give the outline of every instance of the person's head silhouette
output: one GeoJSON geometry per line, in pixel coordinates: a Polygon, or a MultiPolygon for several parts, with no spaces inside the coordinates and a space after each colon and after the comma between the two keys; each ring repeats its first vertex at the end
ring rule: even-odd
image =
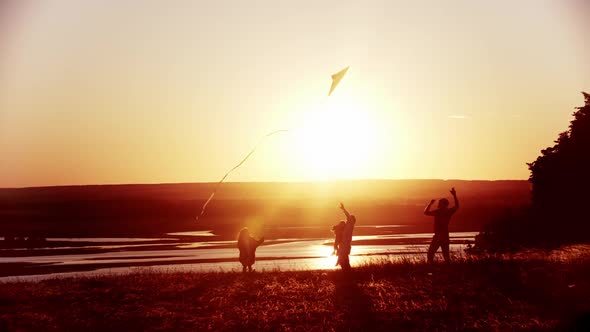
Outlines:
{"type": "Polygon", "coordinates": [[[238,239],[241,240],[248,238],[250,234],[249,235],[249,231],[247,227],[243,227],[245,228],[242,228],[240,232],[239,231],[238,239]]]}
{"type": "Polygon", "coordinates": [[[445,198],[443,198],[439,200],[438,204],[438,208],[440,209],[444,209],[448,207],[449,205],[449,201],[445,198]]]}

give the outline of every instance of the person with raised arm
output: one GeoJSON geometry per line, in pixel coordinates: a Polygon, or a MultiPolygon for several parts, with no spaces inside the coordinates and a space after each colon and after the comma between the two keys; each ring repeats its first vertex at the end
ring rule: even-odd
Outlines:
{"type": "Polygon", "coordinates": [[[431,208],[435,201],[432,199],[424,211],[425,215],[434,217],[434,235],[430,244],[427,255],[427,259],[429,263],[433,262],[434,256],[439,247],[441,247],[444,259],[446,263],[450,263],[449,246],[450,243],[448,226],[452,215],[459,209],[459,202],[457,197],[455,188],[452,188],[450,192],[452,194],[454,201],[454,206],[449,209],[449,202],[447,199],[443,198],[439,200],[437,209],[431,211],[431,208]]]}
{"type": "Polygon", "coordinates": [[[340,208],[346,216],[346,220],[345,224],[343,228],[342,238],[339,246],[338,253],[338,261],[337,265],[341,266],[343,270],[347,271],[351,268],[349,260],[349,256],[351,249],[352,235],[356,221],[356,217],[348,212],[342,203],[340,203],[340,208]]]}

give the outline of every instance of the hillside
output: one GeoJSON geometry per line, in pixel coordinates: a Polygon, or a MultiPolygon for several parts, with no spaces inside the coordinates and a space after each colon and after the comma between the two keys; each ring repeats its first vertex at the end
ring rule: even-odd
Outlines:
{"type": "Polygon", "coordinates": [[[275,225],[303,226],[308,225],[329,226],[341,217],[336,207],[339,201],[344,201],[363,224],[399,224],[428,229],[430,225],[422,214],[423,207],[430,199],[448,196],[448,189],[453,186],[457,188],[462,205],[461,211],[454,220],[451,230],[479,230],[492,216],[504,213],[506,208],[516,208],[528,203],[530,187],[528,181],[396,180],[359,180],[353,181],[307,183],[224,183],[209,206],[204,219],[197,223],[194,218],[215,186],[213,183],[169,184],[99,185],[0,189],[0,235],[81,236],[100,236],[159,235],[167,232],[203,229],[212,229],[221,234],[233,234],[240,227],[254,220],[268,227],[275,225]]]}

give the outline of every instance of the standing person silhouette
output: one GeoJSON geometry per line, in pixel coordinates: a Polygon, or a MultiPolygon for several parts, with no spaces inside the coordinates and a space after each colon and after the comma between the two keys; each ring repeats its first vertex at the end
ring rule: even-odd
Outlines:
{"type": "Polygon", "coordinates": [[[441,247],[444,259],[446,263],[450,263],[449,246],[449,232],[448,227],[451,217],[459,209],[459,202],[456,193],[454,186],[450,191],[454,199],[454,207],[449,208],[449,202],[447,199],[443,198],[439,200],[437,209],[432,211],[430,209],[436,200],[431,200],[423,213],[428,216],[434,216],[434,235],[428,250],[427,259],[429,263],[433,263],[434,256],[439,247],[441,247]]]}
{"type": "Polygon", "coordinates": [[[255,262],[255,252],[258,246],[260,246],[264,241],[263,237],[259,240],[254,239],[256,238],[251,237],[248,228],[244,227],[239,233],[238,237],[239,259],[240,262],[243,266],[243,272],[246,272],[246,268],[250,273],[252,270],[252,266],[255,262]]]}
{"type": "Polygon", "coordinates": [[[340,208],[346,216],[346,222],[343,229],[342,238],[338,250],[338,260],[337,265],[340,265],[343,270],[347,271],[351,268],[349,260],[349,255],[351,251],[351,246],[353,229],[356,222],[356,216],[352,215],[347,211],[342,203],[340,203],[340,208]]]}

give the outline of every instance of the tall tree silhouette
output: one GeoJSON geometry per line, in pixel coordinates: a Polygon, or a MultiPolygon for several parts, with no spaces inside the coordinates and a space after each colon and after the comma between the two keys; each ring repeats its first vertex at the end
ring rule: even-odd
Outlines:
{"type": "Polygon", "coordinates": [[[582,92],[586,104],[573,113],[574,118],[570,123],[568,130],[559,134],[554,146],[541,150],[542,155],[528,165],[531,172],[529,180],[532,184],[532,201],[534,209],[540,217],[540,222],[553,231],[555,231],[554,236],[566,237],[562,240],[575,240],[590,239],[588,232],[579,232],[590,230],[590,135],[590,94],[582,92]]]}
{"type": "Polygon", "coordinates": [[[528,164],[530,172],[529,180],[532,185],[532,205],[513,211],[505,211],[504,215],[499,215],[476,237],[475,250],[501,251],[517,249],[530,246],[553,247],[568,243],[590,241],[590,94],[582,92],[585,99],[585,105],[577,108],[573,115],[574,119],[570,123],[568,130],[559,134],[554,146],[544,149],[536,160],[528,164]]]}

